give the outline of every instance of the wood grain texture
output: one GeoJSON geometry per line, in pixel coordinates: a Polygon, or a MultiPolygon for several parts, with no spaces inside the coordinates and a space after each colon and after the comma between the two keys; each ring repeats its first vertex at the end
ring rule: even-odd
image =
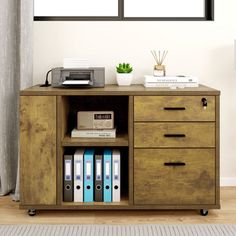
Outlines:
{"type": "Polygon", "coordinates": [[[216,96],[216,109],[215,113],[216,119],[216,203],[219,204],[220,204],[220,96],[216,96]]]}
{"type": "Polygon", "coordinates": [[[128,126],[129,144],[129,160],[128,164],[129,180],[129,205],[133,205],[133,185],[134,179],[133,181],[134,167],[133,150],[134,150],[133,146],[134,142],[133,130],[134,124],[133,119],[134,121],[134,113],[133,108],[134,100],[133,96],[129,96],[129,105],[128,110],[129,108],[128,117],[128,126]]]}
{"type": "Polygon", "coordinates": [[[86,96],[93,95],[99,96],[104,95],[104,96],[111,95],[125,95],[129,96],[136,95],[151,95],[155,96],[160,95],[184,96],[182,95],[205,96],[210,96],[219,95],[220,91],[203,85],[199,85],[199,87],[193,88],[175,89],[175,90],[168,88],[146,88],[142,85],[121,86],[113,85],[107,85],[103,88],[91,88],[85,89],[87,88],[77,89],[79,88],[73,89],[74,88],[68,89],[64,89],[48,87],[40,87],[37,85],[21,91],[20,94],[23,95],[42,95],[47,96],[58,95],[69,96],[88,95],[86,96]]]}
{"type": "Polygon", "coordinates": [[[129,139],[127,134],[118,134],[117,133],[116,138],[72,138],[68,135],[67,135],[63,138],[61,143],[63,147],[70,146],[85,146],[83,147],[92,146],[96,146],[94,147],[103,146],[112,146],[129,146],[129,139]]]}
{"type": "Polygon", "coordinates": [[[194,204],[215,204],[216,199],[215,198],[215,149],[207,149],[203,150],[199,149],[192,150],[188,149],[167,149],[163,150],[153,149],[134,149],[134,204],[171,204],[175,205],[194,204]],[[168,162],[181,162],[187,164],[184,166],[180,166],[176,167],[163,165],[168,162]]]}
{"type": "MultiPolygon", "coordinates": [[[[36,86],[22,92],[22,94],[44,95],[25,98],[25,103],[36,108],[27,110],[24,120],[31,120],[31,129],[37,129],[38,115],[34,115],[39,112],[43,114],[40,122],[44,125],[51,122],[51,126],[55,125],[55,132],[47,131],[55,138],[50,147],[55,147],[54,152],[55,160],[50,160],[49,166],[45,167],[43,173],[39,168],[35,171],[37,175],[44,173],[43,192],[49,185],[49,177],[51,191],[51,185],[56,186],[52,193],[47,191],[48,197],[55,195],[50,199],[43,199],[42,194],[36,191],[40,182],[40,177],[35,181],[25,179],[30,183],[24,184],[26,190],[32,191],[27,195],[28,199],[19,206],[23,209],[34,208],[38,209],[85,210],[116,210],[167,209],[214,209],[220,207],[219,188],[219,100],[218,91],[204,86],[194,89],[180,89],[174,91],[169,89],[146,89],[141,86],[133,86],[126,88],[111,85],[104,88],[92,89],[68,89],[40,88],[36,86]],[[62,175],[63,169],[62,161],[64,151],[73,149],[82,146],[120,147],[127,159],[122,162],[123,184],[122,202],[118,203],[104,204],[62,203],[63,187],[62,175]],[[68,135],[75,124],[74,119],[78,110],[93,110],[97,108],[104,109],[104,107],[109,110],[115,109],[116,119],[116,125],[120,131],[117,135],[117,139],[71,139],[68,135]],[[157,107],[163,110],[165,100],[168,107],[185,105],[187,113],[175,113],[169,116],[162,112],[159,118],[158,111],[152,112],[157,107]],[[160,163],[169,157],[169,161],[182,161],[188,164],[183,167],[164,167],[160,163]],[[143,108],[137,107],[139,118],[134,122],[135,105],[134,96],[141,99],[136,104],[142,103],[143,108]],[[186,134],[185,138],[166,138],[163,134],[186,134]],[[204,111],[200,100],[202,96],[208,99],[208,107],[204,111]],[[146,114],[141,114],[140,110],[144,108],[148,110],[146,114]],[[160,191],[165,185],[166,190],[161,195],[160,191]],[[149,183],[144,183],[146,177],[150,177],[149,183]],[[47,109],[41,107],[45,104],[47,104],[47,109]],[[152,190],[147,188],[153,185],[152,190]],[[173,179],[178,183],[174,185],[173,179]],[[196,107],[191,109],[191,104],[196,107]],[[151,148],[144,150],[141,148],[151,148]],[[206,196],[202,197],[204,192],[206,196]],[[163,95],[167,95],[164,99],[163,95]]],[[[33,174],[32,162],[25,162],[23,170],[30,169],[25,175],[29,176],[33,174]]],[[[36,145],[41,145],[40,140],[37,136],[32,136],[32,143],[36,141],[36,145]]],[[[24,153],[30,153],[28,148],[21,144],[24,153]]],[[[45,166],[45,162],[40,160],[39,166],[45,166]]],[[[48,158],[48,153],[41,155],[48,158]]]]}
{"type": "Polygon", "coordinates": [[[134,96],[134,120],[137,121],[215,121],[215,96],[134,96]],[[206,98],[208,103],[206,109],[203,108],[202,101],[201,103],[202,98],[206,98]],[[180,108],[183,110],[169,110],[174,108],[180,108]]]}
{"type": "Polygon", "coordinates": [[[64,132],[66,123],[64,120],[64,118],[63,113],[66,106],[63,105],[63,101],[61,96],[57,96],[57,107],[56,111],[57,115],[56,114],[57,124],[57,158],[56,162],[57,168],[57,190],[57,195],[56,193],[57,199],[57,205],[60,205],[62,201],[63,197],[63,190],[62,192],[63,186],[63,158],[62,160],[63,153],[63,149],[61,146],[61,142],[64,132]]]}
{"type": "Polygon", "coordinates": [[[60,142],[64,138],[68,131],[69,122],[68,120],[70,109],[69,99],[66,97],[61,96],[57,96],[58,98],[58,106],[57,111],[58,119],[60,119],[60,123],[58,125],[59,132],[58,135],[60,138],[60,142]]]}
{"type": "Polygon", "coordinates": [[[211,147],[215,147],[215,123],[155,123],[134,123],[134,146],[139,148],[152,147],[211,147]],[[164,134],[183,134],[187,137],[165,137],[164,134]]]}
{"type": "Polygon", "coordinates": [[[21,96],[20,99],[20,172],[20,178],[21,182],[20,186],[21,202],[22,205],[34,204],[39,205],[41,204],[46,205],[56,205],[56,96],[21,96]]]}

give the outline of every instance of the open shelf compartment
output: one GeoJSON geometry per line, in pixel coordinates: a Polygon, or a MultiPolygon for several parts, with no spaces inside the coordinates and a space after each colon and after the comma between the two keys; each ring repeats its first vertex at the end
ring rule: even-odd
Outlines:
{"type": "MultiPolygon", "coordinates": [[[[62,199],[61,204],[63,206],[91,206],[110,206],[108,205],[115,206],[120,206],[129,205],[129,158],[128,154],[129,152],[127,147],[120,147],[119,148],[121,156],[121,171],[120,169],[121,175],[121,181],[120,185],[121,193],[121,201],[119,202],[109,202],[111,203],[103,202],[64,202],[63,199],[63,170],[61,173],[61,185],[62,187],[60,191],[61,199],[62,199]]],[[[63,154],[61,160],[61,164],[63,167],[63,156],[65,152],[74,153],[76,149],[76,147],[66,147],[64,148],[63,149],[63,154]]],[[[100,150],[104,150],[105,148],[107,149],[108,147],[99,147],[100,150]]],[[[86,150],[86,147],[78,147],[81,148],[85,148],[86,150]]],[[[118,147],[114,147],[116,150],[118,147]]],[[[113,149],[113,147],[108,148],[113,149]]]]}
{"type": "Polygon", "coordinates": [[[61,146],[81,146],[79,145],[88,146],[104,146],[104,142],[106,146],[128,146],[128,111],[128,104],[129,96],[62,96],[61,99],[60,109],[61,111],[61,137],[61,146]],[[77,111],[114,111],[114,125],[116,129],[116,138],[71,138],[71,131],[77,127],[77,111]]]}

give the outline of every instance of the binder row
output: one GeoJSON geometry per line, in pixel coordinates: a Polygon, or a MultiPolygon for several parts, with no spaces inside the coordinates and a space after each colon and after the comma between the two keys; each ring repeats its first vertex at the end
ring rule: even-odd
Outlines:
{"type": "Polygon", "coordinates": [[[88,149],[77,149],[74,154],[64,154],[64,187],[63,198],[64,202],[120,202],[120,171],[121,167],[120,158],[120,151],[117,149],[112,150],[112,149],[97,150],[90,148],[88,149]]]}

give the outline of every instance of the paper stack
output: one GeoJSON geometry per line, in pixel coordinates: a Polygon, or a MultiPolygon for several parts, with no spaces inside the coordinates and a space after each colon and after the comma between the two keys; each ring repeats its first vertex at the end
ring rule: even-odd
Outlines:
{"type": "Polygon", "coordinates": [[[64,58],[63,65],[64,68],[87,68],[89,67],[89,63],[88,59],[72,58],[64,58]]]}
{"type": "Polygon", "coordinates": [[[155,76],[145,75],[144,83],[144,87],[150,87],[148,88],[155,87],[162,87],[177,88],[194,87],[198,87],[198,78],[193,76],[155,76]]]}

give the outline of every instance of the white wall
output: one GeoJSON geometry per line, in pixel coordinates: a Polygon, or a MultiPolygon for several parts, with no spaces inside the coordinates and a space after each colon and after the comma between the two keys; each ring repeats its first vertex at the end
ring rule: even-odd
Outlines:
{"type": "Polygon", "coordinates": [[[131,63],[134,68],[135,83],[140,83],[144,74],[151,74],[154,62],[150,52],[151,49],[168,49],[169,51],[166,61],[167,71],[168,74],[189,74],[198,76],[201,83],[217,88],[222,91],[221,100],[221,177],[223,177],[223,181],[230,179],[232,183],[236,183],[236,100],[236,69],[234,69],[234,39],[236,39],[236,0],[215,0],[215,21],[211,22],[78,22],[34,22],[34,84],[43,83],[45,79],[45,74],[51,67],[62,66],[63,57],[75,57],[88,58],[93,65],[100,65],[106,67],[106,83],[115,83],[115,65],[120,62],[126,61],[131,63]]]}

